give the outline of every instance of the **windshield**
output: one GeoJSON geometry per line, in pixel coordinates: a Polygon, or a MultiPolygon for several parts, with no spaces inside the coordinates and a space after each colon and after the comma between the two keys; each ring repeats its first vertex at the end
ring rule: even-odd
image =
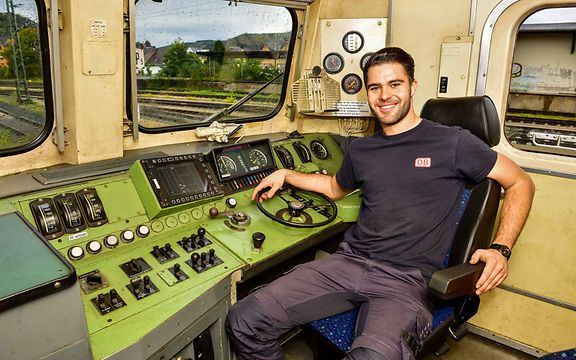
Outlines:
{"type": "Polygon", "coordinates": [[[208,125],[213,121],[239,123],[270,118],[278,111],[284,90],[284,73],[289,65],[288,61],[293,41],[293,17],[289,10],[282,7],[229,2],[225,1],[189,0],[175,0],[160,2],[141,0],[136,4],[136,48],[137,96],[140,128],[144,131],[186,129],[208,125]]]}

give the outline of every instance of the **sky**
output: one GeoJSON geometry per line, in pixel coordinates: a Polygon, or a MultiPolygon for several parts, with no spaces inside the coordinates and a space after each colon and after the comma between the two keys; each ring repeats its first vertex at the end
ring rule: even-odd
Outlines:
{"type": "Polygon", "coordinates": [[[217,0],[165,0],[161,3],[157,3],[150,0],[140,0],[136,5],[136,39],[141,42],[148,40],[153,45],[158,47],[170,44],[179,38],[186,42],[191,42],[199,40],[225,40],[244,33],[268,33],[287,32],[291,30],[292,22],[289,12],[285,8],[281,7],[258,5],[238,2],[237,7],[233,4],[229,6],[229,1],[217,0]]]}
{"type": "MultiPolygon", "coordinates": [[[[37,12],[36,4],[34,0],[13,0],[14,7],[16,13],[26,17],[38,23],[38,10],[37,12]]],[[[6,12],[6,1],[0,0],[0,12],[6,12]]]]}

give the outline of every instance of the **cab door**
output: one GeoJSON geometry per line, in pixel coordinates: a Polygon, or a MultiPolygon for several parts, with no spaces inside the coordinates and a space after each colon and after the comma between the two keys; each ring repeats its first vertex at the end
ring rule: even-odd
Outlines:
{"type": "Polygon", "coordinates": [[[495,7],[484,25],[482,46],[480,53],[476,94],[487,94],[498,104],[504,136],[496,150],[511,158],[528,171],[535,183],[536,191],[532,209],[525,227],[514,249],[509,265],[509,277],[499,288],[483,296],[479,314],[472,319],[473,331],[495,338],[504,343],[535,355],[575,347],[576,333],[573,329],[576,322],[576,234],[576,95],[576,3],[567,1],[509,1],[507,6],[495,7]]]}

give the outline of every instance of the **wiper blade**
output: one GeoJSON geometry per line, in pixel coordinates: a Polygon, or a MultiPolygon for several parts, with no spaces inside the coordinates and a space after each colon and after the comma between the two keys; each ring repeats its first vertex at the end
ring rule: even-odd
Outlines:
{"type": "Polygon", "coordinates": [[[246,95],[242,98],[233,104],[211,115],[205,119],[205,122],[211,122],[221,118],[226,115],[229,115],[236,110],[241,106],[258,94],[267,87],[281,77],[285,73],[281,73],[276,76],[264,84],[259,88],[246,95]]]}

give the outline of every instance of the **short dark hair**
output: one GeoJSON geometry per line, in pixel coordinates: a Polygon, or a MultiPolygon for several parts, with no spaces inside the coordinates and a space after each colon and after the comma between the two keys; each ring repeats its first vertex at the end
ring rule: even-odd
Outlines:
{"type": "Polygon", "coordinates": [[[397,63],[403,66],[408,76],[410,83],[412,83],[414,79],[414,75],[415,65],[414,60],[411,55],[402,49],[397,47],[386,47],[376,52],[370,56],[363,69],[363,76],[365,85],[367,85],[367,76],[369,68],[376,65],[384,63],[397,63]]]}

